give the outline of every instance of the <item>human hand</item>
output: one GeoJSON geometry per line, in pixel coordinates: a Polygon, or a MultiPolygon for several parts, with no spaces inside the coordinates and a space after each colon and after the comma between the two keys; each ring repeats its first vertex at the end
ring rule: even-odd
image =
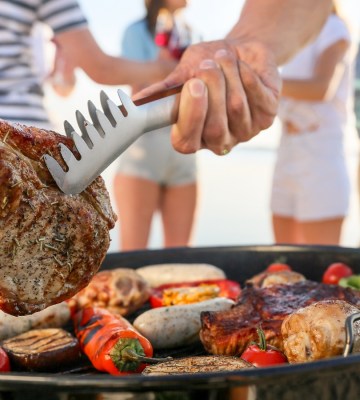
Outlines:
{"type": "Polygon", "coordinates": [[[137,94],[136,98],[143,97],[185,82],[180,98],[177,123],[173,126],[172,135],[172,142],[175,149],[182,153],[192,153],[205,148],[209,149],[219,155],[226,154],[237,144],[248,140],[271,125],[276,114],[279,100],[281,82],[273,55],[270,51],[258,42],[249,42],[237,43],[229,39],[225,40],[203,43],[191,46],[187,49],[176,69],[163,81],[153,85],[137,94]]]}

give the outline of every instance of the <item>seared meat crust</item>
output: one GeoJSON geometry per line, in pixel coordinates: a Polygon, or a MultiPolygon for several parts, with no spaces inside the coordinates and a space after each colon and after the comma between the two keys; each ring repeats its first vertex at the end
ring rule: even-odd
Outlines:
{"type": "Polygon", "coordinates": [[[283,350],[283,342],[281,334],[281,325],[286,316],[301,308],[321,300],[344,300],[351,304],[358,306],[360,302],[360,292],[335,285],[328,285],[310,281],[303,281],[289,285],[285,284],[268,286],[264,288],[248,287],[244,288],[236,305],[228,311],[212,312],[203,312],[201,316],[202,327],[200,333],[200,338],[206,350],[211,354],[224,355],[236,355],[241,354],[251,341],[258,341],[256,329],[260,325],[264,331],[268,344],[273,345],[283,350]]]}
{"type": "Polygon", "coordinates": [[[51,131],[13,124],[0,120],[0,302],[0,308],[7,313],[15,315],[25,315],[41,310],[52,304],[58,303],[70,297],[87,285],[100,266],[110,244],[109,230],[114,226],[116,217],[111,207],[109,196],[102,178],[97,178],[82,194],[70,196],[63,194],[57,187],[47,169],[43,159],[44,153],[52,154],[61,164],[62,160],[58,148],[59,143],[63,143],[75,152],[72,141],[66,137],[51,131]]]}
{"type": "MultiPolygon", "coordinates": [[[[324,300],[300,309],[285,317],[281,329],[284,346],[284,351],[290,363],[297,363],[317,360],[341,355],[344,350],[346,341],[345,326],[347,317],[360,312],[359,308],[344,301],[340,300],[324,300]]],[[[355,322],[353,326],[354,332],[354,347],[353,352],[359,352],[360,348],[360,322],[355,322]]]]}

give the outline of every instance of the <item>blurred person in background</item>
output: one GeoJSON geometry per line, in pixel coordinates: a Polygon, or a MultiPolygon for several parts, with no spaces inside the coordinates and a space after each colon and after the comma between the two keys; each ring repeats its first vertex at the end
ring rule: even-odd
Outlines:
{"type": "MultiPolygon", "coordinates": [[[[124,153],[120,156],[116,175],[114,181],[114,189],[120,224],[120,246],[122,250],[130,250],[144,248],[148,246],[150,232],[154,215],[159,211],[162,221],[164,247],[189,246],[196,207],[197,185],[196,161],[195,154],[183,155],[173,149],[170,138],[170,127],[166,127],[142,136],[124,153]]],[[[146,17],[130,25],[125,32],[122,44],[122,55],[129,59],[141,61],[150,61],[158,58],[178,60],[187,46],[191,43],[194,34],[183,20],[183,9],[186,5],[186,0],[145,0],[146,17]]],[[[142,85],[132,85],[132,92],[135,93],[149,83],[145,76],[138,82],[142,85]]]]}
{"type": "Polygon", "coordinates": [[[145,63],[138,63],[105,54],[98,45],[88,28],[87,21],[80,9],[76,0],[21,0],[17,1],[7,0],[0,0],[0,118],[13,122],[17,122],[42,128],[51,128],[51,124],[43,103],[43,81],[42,66],[36,65],[38,61],[36,52],[31,39],[33,28],[40,23],[47,25],[52,31],[58,50],[62,52],[72,69],[81,68],[94,82],[109,85],[134,83],[145,76],[148,82],[154,82],[165,76],[173,67],[175,63],[168,61],[145,63]]]}
{"type": "Polygon", "coordinates": [[[271,205],[273,228],[276,243],[334,245],[339,245],[342,225],[348,211],[350,194],[350,186],[346,160],[344,152],[344,138],[350,115],[353,111],[352,107],[353,93],[353,65],[355,53],[348,27],[337,11],[335,5],[332,12],[316,40],[296,55],[282,70],[283,85],[279,111],[279,115],[282,125],[282,133],[274,172],[271,199],[271,205]]]}

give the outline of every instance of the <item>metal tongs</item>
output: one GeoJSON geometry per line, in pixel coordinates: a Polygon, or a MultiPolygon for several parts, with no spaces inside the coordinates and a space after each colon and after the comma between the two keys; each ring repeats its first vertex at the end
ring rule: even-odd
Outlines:
{"type": "Polygon", "coordinates": [[[44,155],[44,160],[49,171],[59,188],[66,194],[78,194],[84,190],[120,155],[143,134],[175,123],[177,118],[176,106],[176,94],[181,92],[182,86],[178,86],[163,92],[140,99],[133,102],[123,91],[117,90],[121,103],[120,107],[113,103],[103,91],[99,94],[103,112],[97,109],[91,101],[88,102],[88,109],[92,122],[87,121],[81,112],[76,111],[76,118],[82,135],[77,134],[69,122],[65,121],[64,126],[66,135],[73,140],[80,156],[79,160],[63,143],[59,145],[61,155],[67,167],[66,172],[51,155],[44,155]]]}
{"type": "Polygon", "coordinates": [[[355,338],[354,323],[360,320],[360,313],[356,313],[347,317],[345,323],[345,346],[343,352],[343,356],[346,357],[353,352],[353,351],[355,344],[355,338]]]}

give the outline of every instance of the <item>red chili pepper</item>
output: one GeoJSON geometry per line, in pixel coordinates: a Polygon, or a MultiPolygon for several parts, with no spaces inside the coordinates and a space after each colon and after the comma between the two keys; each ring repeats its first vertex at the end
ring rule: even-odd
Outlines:
{"type": "Polygon", "coordinates": [[[238,282],[226,279],[221,279],[217,280],[207,280],[190,282],[186,282],[165,284],[153,289],[150,297],[149,301],[152,307],[155,308],[164,306],[164,292],[168,289],[192,287],[199,287],[209,285],[217,286],[219,290],[217,297],[225,297],[233,300],[237,299],[241,292],[241,288],[238,282]]]}
{"type": "Polygon", "coordinates": [[[92,307],[86,307],[77,312],[73,318],[75,332],[80,344],[82,350],[87,356],[97,370],[107,372],[113,375],[136,373],[141,372],[145,367],[147,363],[161,361],[156,359],[151,358],[153,354],[153,349],[151,343],[143,336],[124,318],[119,315],[115,315],[102,308],[92,307]]]}

